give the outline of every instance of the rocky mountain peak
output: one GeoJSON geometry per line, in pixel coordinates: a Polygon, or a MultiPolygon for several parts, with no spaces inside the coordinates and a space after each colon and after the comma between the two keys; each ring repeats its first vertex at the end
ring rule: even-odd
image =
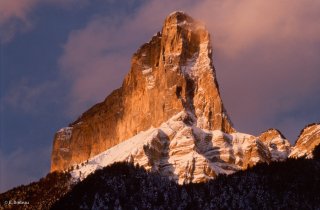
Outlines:
{"type": "Polygon", "coordinates": [[[152,127],[157,127],[181,111],[190,112],[194,119],[198,128],[212,130],[220,130],[227,133],[235,131],[225,110],[220,95],[212,60],[212,50],[210,36],[204,25],[182,12],[174,12],[165,19],[162,30],[152,37],[150,41],[139,48],[132,58],[130,71],[125,78],[121,87],[113,92],[102,102],[94,106],[87,111],[77,120],[68,127],[57,131],[54,141],[51,165],[51,171],[64,170],[72,165],[86,160],[118,144],[135,135],[152,127]]]}
{"type": "Polygon", "coordinates": [[[234,129],[222,103],[212,58],[212,48],[210,36],[205,26],[181,11],[172,13],[165,19],[162,30],[154,35],[149,42],[142,45],[132,56],[131,67],[120,88],[112,92],[104,101],[93,106],[68,126],[57,131],[54,138],[51,162],[51,172],[45,177],[26,186],[22,185],[0,195],[0,209],[229,209],[271,209],[287,208],[296,209],[320,209],[319,185],[320,123],[308,124],[301,132],[293,148],[281,132],[274,128],[269,129],[257,136],[239,132],[234,129]],[[219,175],[232,175],[227,177],[219,175]]]}
{"type": "Polygon", "coordinates": [[[176,24],[186,21],[186,22],[190,22],[190,23],[194,22],[194,19],[187,14],[183,11],[175,11],[173,12],[167,16],[165,20],[165,24],[163,25],[170,24],[176,24]]]}
{"type": "Polygon", "coordinates": [[[260,135],[260,140],[262,140],[264,142],[268,141],[273,138],[278,137],[285,139],[287,138],[279,131],[280,130],[273,128],[271,128],[267,130],[260,135]]]}
{"type": "Polygon", "coordinates": [[[180,183],[201,182],[211,179],[220,174],[230,174],[262,162],[282,161],[289,157],[297,157],[310,154],[315,145],[319,144],[320,128],[318,124],[311,125],[303,130],[296,145],[292,148],[288,140],[276,129],[270,129],[264,132],[259,137],[235,131],[225,110],[220,94],[212,58],[212,48],[210,35],[204,25],[182,12],[174,12],[165,19],[161,32],[156,33],[149,42],[142,45],[134,54],[131,61],[131,67],[120,88],[114,91],[102,102],[97,104],[81,115],[79,119],[57,132],[54,141],[51,163],[51,171],[71,169],[71,173],[75,180],[81,180],[99,168],[118,162],[129,162],[143,166],[146,170],[156,171],[180,183]]]}

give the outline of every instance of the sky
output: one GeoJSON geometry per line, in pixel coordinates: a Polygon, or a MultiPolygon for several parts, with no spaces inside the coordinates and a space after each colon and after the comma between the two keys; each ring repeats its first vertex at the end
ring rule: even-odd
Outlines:
{"type": "Polygon", "coordinates": [[[50,168],[50,158],[54,134],[59,128],[67,126],[91,106],[103,100],[113,90],[120,86],[124,77],[130,68],[130,57],[144,43],[150,40],[153,34],[160,31],[165,17],[173,11],[180,10],[205,23],[211,35],[213,43],[213,59],[223,101],[237,131],[256,135],[270,128],[278,128],[293,144],[304,125],[320,121],[320,12],[320,1],[308,0],[272,0],[268,1],[260,0],[228,0],[224,1],[216,0],[131,0],[127,1],[105,0],[0,0],[0,193],[15,186],[35,181],[48,173],[50,168]]]}

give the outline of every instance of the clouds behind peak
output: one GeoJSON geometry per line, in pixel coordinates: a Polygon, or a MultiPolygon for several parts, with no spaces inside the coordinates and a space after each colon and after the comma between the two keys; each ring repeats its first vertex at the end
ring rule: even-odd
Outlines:
{"type": "MultiPolygon", "coordinates": [[[[101,15],[90,21],[84,28],[71,33],[65,47],[65,51],[60,60],[62,71],[70,80],[71,86],[72,110],[84,110],[88,105],[103,99],[112,90],[120,86],[122,79],[129,69],[129,58],[139,45],[148,40],[155,32],[159,31],[162,23],[166,15],[175,10],[185,10],[197,19],[202,20],[207,26],[214,39],[214,61],[216,66],[224,101],[238,129],[256,134],[264,129],[277,126],[289,133],[291,139],[294,135],[289,121],[297,126],[303,127],[308,114],[283,119],[279,117],[289,113],[296,112],[307,107],[304,101],[310,101],[319,90],[317,83],[320,79],[318,71],[320,64],[317,56],[320,52],[320,28],[316,26],[320,23],[320,2],[308,0],[303,2],[299,1],[222,1],[204,1],[164,1],[149,1],[143,5],[133,14],[127,16],[111,17],[101,15]]],[[[320,117],[318,112],[315,116],[320,117]]]]}
{"type": "Polygon", "coordinates": [[[313,41],[318,40],[318,36],[320,32],[320,28],[318,26],[320,2],[309,0],[303,2],[295,0],[293,1],[286,0],[282,1],[253,1],[249,0],[239,1],[225,1],[221,2],[205,0],[192,11],[195,15],[204,20],[217,39],[217,46],[223,49],[226,54],[235,56],[247,49],[254,47],[260,43],[265,45],[272,44],[277,44],[284,41],[289,42],[294,42],[302,39],[308,41],[313,41]]]}
{"type": "Polygon", "coordinates": [[[232,1],[225,1],[221,3],[206,1],[192,12],[205,21],[214,39],[215,61],[223,99],[236,127],[240,130],[258,135],[263,130],[270,127],[276,127],[284,131],[293,143],[300,129],[306,123],[320,119],[320,112],[313,108],[313,104],[320,104],[320,98],[314,97],[320,90],[317,84],[320,78],[319,70],[320,64],[318,57],[320,50],[320,29],[318,25],[320,21],[320,16],[318,12],[320,8],[320,2],[312,1],[258,1],[245,0],[240,2],[232,1]]]}

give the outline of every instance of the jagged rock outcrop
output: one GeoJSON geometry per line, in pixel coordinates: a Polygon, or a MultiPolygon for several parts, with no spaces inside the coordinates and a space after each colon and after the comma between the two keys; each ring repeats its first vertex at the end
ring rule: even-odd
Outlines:
{"type": "Polygon", "coordinates": [[[312,123],[314,124],[307,125],[301,132],[296,142],[294,148],[293,146],[292,151],[289,156],[294,158],[301,157],[305,156],[309,158],[312,158],[312,154],[313,150],[316,146],[320,144],[320,123],[312,123]]]}
{"type": "Polygon", "coordinates": [[[269,151],[270,151],[271,161],[282,161],[288,158],[289,153],[290,155],[291,147],[290,143],[279,130],[275,129],[271,128],[273,129],[269,129],[261,134],[258,138],[260,140],[267,146],[269,151]]]}
{"type": "Polygon", "coordinates": [[[103,102],[96,105],[87,111],[77,120],[66,128],[61,129],[56,133],[54,141],[51,162],[51,171],[64,170],[72,165],[86,160],[110,148],[135,135],[152,127],[158,127],[176,114],[182,111],[190,112],[195,116],[197,128],[211,130],[220,130],[226,133],[231,133],[235,131],[225,111],[220,95],[212,60],[212,51],[210,35],[203,25],[182,12],[175,12],[168,16],[165,21],[161,32],[157,33],[149,42],[145,44],[133,55],[131,68],[121,87],[110,94],[103,102]]]}
{"type": "Polygon", "coordinates": [[[236,132],[231,134],[228,134],[219,130],[209,130],[198,128],[196,117],[191,112],[182,111],[171,118],[162,124],[157,128],[150,128],[90,159],[86,162],[74,167],[75,168],[71,173],[75,180],[82,180],[97,169],[102,168],[115,162],[131,162],[139,165],[150,171],[155,171],[178,182],[179,184],[195,182],[194,183],[207,181],[214,178],[219,174],[230,174],[254,165],[259,162],[269,162],[271,158],[268,148],[257,138],[251,135],[236,132]]]}
{"type": "Polygon", "coordinates": [[[151,128],[136,135],[96,156],[81,164],[74,166],[71,172],[74,181],[82,180],[96,170],[112,164],[116,162],[130,162],[136,165],[142,166],[149,171],[157,172],[181,184],[190,183],[197,183],[207,181],[214,178],[220,174],[231,174],[237,171],[246,169],[259,163],[269,163],[272,161],[285,161],[289,156],[294,157],[306,156],[310,158],[314,147],[320,143],[320,124],[309,125],[303,130],[291,154],[291,146],[289,142],[278,129],[269,129],[257,137],[247,134],[236,132],[230,134],[217,130],[209,130],[198,127],[197,118],[191,113],[183,110],[156,128],[151,128]]]}

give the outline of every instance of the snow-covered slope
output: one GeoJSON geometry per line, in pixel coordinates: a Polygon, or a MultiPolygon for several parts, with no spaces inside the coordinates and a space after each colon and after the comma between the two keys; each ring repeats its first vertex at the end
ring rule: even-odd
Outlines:
{"type": "Polygon", "coordinates": [[[157,128],[150,128],[149,130],[141,132],[135,136],[115,146],[79,165],[74,167],[75,168],[71,173],[75,180],[83,179],[95,170],[111,164],[115,162],[125,161],[134,163],[144,167],[148,170],[160,172],[162,175],[167,176],[181,184],[192,182],[202,182],[213,178],[219,174],[229,174],[260,162],[268,162],[270,159],[270,153],[267,147],[259,140],[255,137],[247,134],[239,133],[227,134],[219,130],[212,131],[201,129],[197,126],[197,121],[191,113],[185,112],[180,112],[157,128]]]}
{"type": "Polygon", "coordinates": [[[288,158],[289,153],[290,155],[291,147],[290,142],[286,139],[280,131],[276,129],[268,129],[268,130],[262,133],[259,137],[259,138],[268,148],[270,152],[272,161],[282,161],[288,158]]]}

